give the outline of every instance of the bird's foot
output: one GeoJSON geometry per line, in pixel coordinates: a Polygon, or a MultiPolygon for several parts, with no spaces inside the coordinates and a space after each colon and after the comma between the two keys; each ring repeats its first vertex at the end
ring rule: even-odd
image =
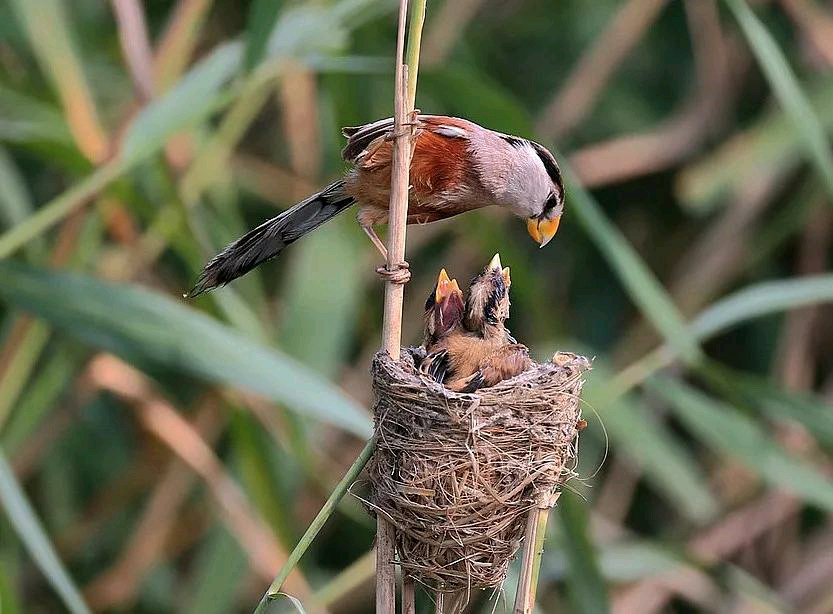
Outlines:
{"type": "Polygon", "coordinates": [[[422,112],[418,109],[414,109],[409,115],[409,120],[402,123],[403,130],[398,133],[392,130],[384,136],[384,141],[392,141],[399,137],[412,135],[412,129],[419,124],[418,115],[422,112]]]}
{"type": "Polygon", "coordinates": [[[376,273],[384,280],[397,285],[403,285],[409,282],[411,278],[411,273],[409,269],[409,263],[403,261],[403,262],[397,264],[380,266],[376,269],[376,273]]]}

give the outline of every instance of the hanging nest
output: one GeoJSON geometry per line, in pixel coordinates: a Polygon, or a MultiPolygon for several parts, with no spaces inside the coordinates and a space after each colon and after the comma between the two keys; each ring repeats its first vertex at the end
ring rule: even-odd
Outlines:
{"type": "Polygon", "coordinates": [[[580,394],[590,362],[582,356],[558,352],[553,359],[518,376],[472,394],[456,393],[418,374],[414,364],[420,361],[419,349],[409,349],[397,363],[382,351],[375,356],[372,367],[375,402],[374,406],[376,451],[368,469],[372,491],[371,508],[388,519],[396,529],[399,560],[404,573],[440,592],[500,586],[521,542],[530,509],[552,507],[558,487],[573,475],[577,446],[576,433],[587,424],[580,417],[580,394]]]}

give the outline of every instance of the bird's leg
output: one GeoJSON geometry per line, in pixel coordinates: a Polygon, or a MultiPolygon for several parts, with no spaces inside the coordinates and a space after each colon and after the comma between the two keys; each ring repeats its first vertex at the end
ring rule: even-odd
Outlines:
{"type": "MultiPolygon", "coordinates": [[[[410,280],[411,276],[408,263],[403,261],[402,263],[381,266],[376,269],[377,274],[385,280],[397,284],[405,284],[410,280]]],[[[388,260],[388,251],[384,244],[375,232],[372,226],[360,223],[360,226],[383,257],[387,263],[388,260]]]]}
{"type": "Polygon", "coordinates": [[[360,223],[362,229],[380,253],[386,262],[388,259],[388,251],[381,239],[380,239],[371,225],[360,223]]]}

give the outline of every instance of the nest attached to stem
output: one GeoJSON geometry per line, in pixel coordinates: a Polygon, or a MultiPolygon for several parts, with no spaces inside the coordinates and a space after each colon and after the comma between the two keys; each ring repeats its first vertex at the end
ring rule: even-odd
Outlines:
{"type": "Polygon", "coordinates": [[[557,487],[573,475],[578,433],[585,423],[580,418],[580,394],[590,362],[582,356],[562,353],[516,377],[472,394],[456,393],[420,375],[413,366],[420,358],[418,349],[404,349],[399,363],[380,351],[372,363],[376,450],[368,468],[372,492],[371,507],[390,521],[396,529],[399,560],[404,573],[440,592],[500,586],[519,547],[530,509],[552,507],[557,487]]]}

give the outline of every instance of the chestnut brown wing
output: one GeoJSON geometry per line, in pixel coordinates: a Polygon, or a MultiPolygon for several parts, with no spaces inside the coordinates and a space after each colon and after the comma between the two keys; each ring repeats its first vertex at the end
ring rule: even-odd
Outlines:
{"type": "MultiPolygon", "coordinates": [[[[361,153],[370,147],[373,141],[386,137],[393,131],[394,118],[385,118],[362,126],[352,127],[344,127],[341,132],[348,140],[341,153],[343,160],[354,163],[361,153]]],[[[449,138],[465,138],[467,122],[456,118],[419,114],[417,118],[417,132],[426,128],[449,138]]]]}
{"type": "MultiPolygon", "coordinates": [[[[425,223],[445,219],[472,209],[472,199],[462,200],[460,195],[469,193],[470,175],[473,171],[469,148],[467,121],[439,116],[419,116],[420,124],[415,137],[410,171],[409,210],[408,223],[425,223]]],[[[343,153],[355,163],[355,179],[349,182],[349,191],[368,211],[361,215],[369,224],[384,223],[387,218],[393,143],[388,137],[393,120],[387,119],[360,127],[345,129],[349,142],[343,153]]]]}

